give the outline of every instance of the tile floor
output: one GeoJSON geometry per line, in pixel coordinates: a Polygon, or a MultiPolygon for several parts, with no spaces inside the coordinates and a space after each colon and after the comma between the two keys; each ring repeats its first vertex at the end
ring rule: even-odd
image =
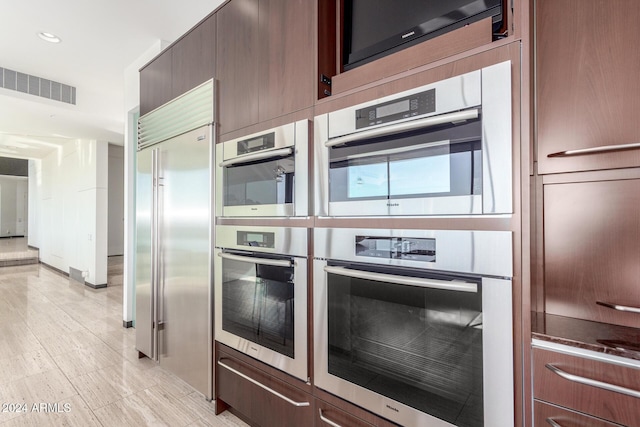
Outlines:
{"type": "Polygon", "coordinates": [[[93,290],[41,265],[30,265],[0,268],[0,426],[145,426],[247,426],[228,411],[215,417],[212,404],[188,385],[147,358],[139,359],[135,347],[135,330],[122,328],[122,299],[121,260],[111,259],[109,287],[93,290]]]}

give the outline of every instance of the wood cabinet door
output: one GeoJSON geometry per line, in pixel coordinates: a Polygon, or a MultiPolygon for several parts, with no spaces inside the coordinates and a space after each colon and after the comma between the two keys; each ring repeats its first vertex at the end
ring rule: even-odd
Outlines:
{"type": "Polygon", "coordinates": [[[640,50],[635,46],[640,37],[640,2],[636,0],[538,0],[536,4],[536,80],[538,169],[540,174],[640,166],[640,121],[637,116],[640,109],[640,50]],[[589,150],[626,144],[626,150],[579,152],[571,154],[572,150],[589,150]],[[628,149],[630,144],[636,144],[638,148],[628,149]]]}
{"type": "Polygon", "coordinates": [[[621,311],[596,303],[598,302],[621,306],[640,308],[640,179],[549,184],[544,186],[544,266],[545,311],[551,314],[640,328],[640,314],[632,311],[621,311]]]}
{"type": "Polygon", "coordinates": [[[314,2],[306,0],[260,0],[260,76],[259,117],[260,122],[313,106],[314,101],[315,73],[314,20],[314,2]]]}
{"type": "Polygon", "coordinates": [[[216,21],[214,16],[211,16],[187,34],[172,47],[172,91],[173,97],[178,96],[206,81],[214,77],[215,71],[215,29],[216,21]]]}
{"type": "Polygon", "coordinates": [[[151,111],[169,101],[173,98],[171,86],[172,72],[172,48],[169,48],[151,62],[140,71],[140,114],[141,116],[151,111]]]}
{"type": "Polygon", "coordinates": [[[257,123],[259,119],[258,114],[258,103],[260,76],[263,70],[260,65],[259,14],[259,5],[258,0],[233,0],[222,7],[216,14],[216,42],[217,46],[216,71],[219,92],[218,97],[218,114],[220,133],[224,134],[257,123]]]}

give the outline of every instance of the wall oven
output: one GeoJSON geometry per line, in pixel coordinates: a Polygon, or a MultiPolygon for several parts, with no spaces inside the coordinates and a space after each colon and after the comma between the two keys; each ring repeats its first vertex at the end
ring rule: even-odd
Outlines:
{"type": "Polygon", "coordinates": [[[278,217],[307,216],[309,212],[309,160],[308,156],[309,120],[303,120],[224,142],[216,145],[216,157],[219,161],[216,170],[216,197],[217,217],[278,217]]]}
{"type": "Polygon", "coordinates": [[[512,426],[514,422],[512,319],[512,245],[510,232],[353,229],[331,229],[315,228],[314,233],[314,330],[315,348],[314,373],[316,386],[402,425],[410,426],[512,426]]]}
{"type": "Polygon", "coordinates": [[[307,228],[291,228],[219,225],[216,229],[216,245],[214,293],[215,299],[215,337],[218,341],[302,380],[308,381],[307,356],[307,228]]]}
{"type": "Polygon", "coordinates": [[[320,216],[397,216],[503,214],[512,212],[511,62],[496,65],[404,92],[315,117],[314,121],[315,165],[315,215],[320,216]]]}

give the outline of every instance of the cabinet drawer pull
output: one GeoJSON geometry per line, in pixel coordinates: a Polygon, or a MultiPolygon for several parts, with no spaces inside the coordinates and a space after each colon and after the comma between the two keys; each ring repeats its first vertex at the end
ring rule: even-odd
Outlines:
{"type": "Polygon", "coordinates": [[[323,413],[322,408],[319,408],[319,415],[321,420],[325,423],[333,427],[342,427],[342,426],[332,421],[325,417],[324,417],[323,413]]]}
{"type": "Polygon", "coordinates": [[[611,152],[626,150],[636,149],[640,148],[640,143],[628,143],[630,144],[611,145],[601,146],[582,149],[570,150],[563,151],[552,153],[547,155],[548,158],[561,157],[567,157],[571,156],[593,154],[611,152]]]}
{"type": "Polygon", "coordinates": [[[561,377],[570,381],[611,391],[637,398],[640,398],[640,391],[638,391],[624,387],[619,386],[580,376],[568,373],[551,364],[546,364],[545,367],[561,377]]]}
{"type": "Polygon", "coordinates": [[[552,426],[553,427],[561,427],[563,426],[551,418],[546,418],[546,422],[552,426]]]}
{"type": "Polygon", "coordinates": [[[609,308],[620,311],[624,311],[629,312],[640,314],[640,308],[631,306],[627,306],[611,303],[599,301],[596,301],[596,304],[609,308]]]}
{"type": "Polygon", "coordinates": [[[303,407],[311,405],[309,402],[297,402],[272,389],[268,387],[248,376],[229,366],[225,364],[219,359],[218,365],[222,367],[252,383],[273,394],[286,401],[294,406],[299,407],[303,407]]]}

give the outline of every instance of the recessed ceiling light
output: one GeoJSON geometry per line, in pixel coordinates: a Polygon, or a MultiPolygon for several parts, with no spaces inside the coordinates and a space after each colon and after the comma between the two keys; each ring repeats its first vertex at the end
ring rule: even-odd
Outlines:
{"type": "Polygon", "coordinates": [[[51,33],[45,32],[39,32],[38,35],[42,40],[52,43],[57,43],[61,42],[61,39],[57,36],[51,33]]]}

